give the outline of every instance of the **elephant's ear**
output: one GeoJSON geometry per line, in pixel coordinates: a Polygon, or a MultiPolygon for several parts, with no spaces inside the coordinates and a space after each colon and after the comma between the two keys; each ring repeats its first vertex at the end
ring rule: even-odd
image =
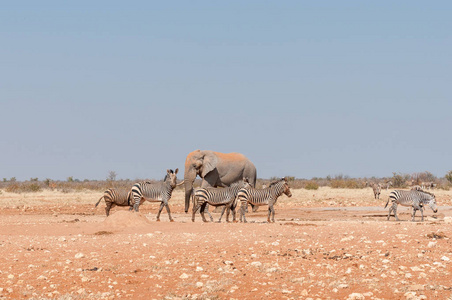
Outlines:
{"type": "Polygon", "coordinates": [[[204,157],[202,170],[202,174],[201,174],[203,178],[210,172],[214,170],[217,166],[218,160],[217,156],[214,153],[210,152],[208,153],[206,153],[204,157]]]}

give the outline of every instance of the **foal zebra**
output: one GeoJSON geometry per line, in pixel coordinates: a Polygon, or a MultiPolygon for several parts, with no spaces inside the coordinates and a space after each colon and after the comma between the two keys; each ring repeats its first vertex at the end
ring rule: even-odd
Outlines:
{"type": "Polygon", "coordinates": [[[101,200],[104,199],[106,204],[105,210],[106,212],[107,217],[109,216],[111,208],[115,206],[130,206],[129,210],[133,210],[133,200],[132,195],[130,190],[110,188],[104,192],[104,194],[98,201],[95,205],[95,207],[97,207],[101,200]]]}
{"type": "Polygon", "coordinates": [[[292,196],[286,177],[279,180],[271,183],[268,188],[262,189],[257,189],[253,188],[249,183],[245,184],[245,187],[240,190],[237,195],[236,200],[241,202],[240,221],[242,221],[242,216],[245,223],[247,222],[245,216],[246,205],[248,202],[256,206],[268,205],[268,216],[267,220],[270,224],[270,213],[272,216],[271,222],[275,222],[274,218],[275,212],[274,207],[273,207],[277,200],[283,193],[290,197],[292,196]]]}
{"type": "Polygon", "coordinates": [[[161,202],[160,207],[157,216],[157,221],[160,221],[160,215],[164,206],[168,213],[169,218],[171,222],[174,222],[170,210],[168,203],[172,195],[173,189],[179,184],[176,184],[177,178],[178,169],[174,170],[167,170],[167,174],[163,182],[152,183],[148,182],[141,182],[134,184],[131,191],[134,203],[133,207],[137,213],[139,211],[139,207],[144,201],[157,202],[161,202]]]}
{"type": "Polygon", "coordinates": [[[410,206],[413,208],[412,219],[411,221],[415,221],[415,215],[417,210],[420,210],[421,214],[421,221],[425,220],[424,219],[423,210],[424,205],[428,205],[432,210],[435,214],[437,212],[437,208],[435,196],[434,194],[419,189],[417,190],[396,190],[391,193],[385,206],[386,209],[390,200],[392,201],[392,205],[389,210],[387,221],[389,219],[393,210],[395,218],[398,222],[399,220],[397,213],[397,205],[410,206]]]}
{"type": "Polygon", "coordinates": [[[218,222],[220,222],[225,210],[227,209],[226,220],[229,223],[229,213],[232,208],[233,220],[234,222],[236,220],[235,209],[235,201],[237,194],[242,187],[243,189],[245,182],[249,182],[245,178],[243,181],[239,181],[232,184],[228,187],[222,188],[199,188],[194,190],[193,195],[193,206],[192,221],[194,222],[196,213],[199,208],[202,218],[203,222],[207,222],[204,215],[205,210],[207,205],[216,206],[224,206],[218,222]]]}

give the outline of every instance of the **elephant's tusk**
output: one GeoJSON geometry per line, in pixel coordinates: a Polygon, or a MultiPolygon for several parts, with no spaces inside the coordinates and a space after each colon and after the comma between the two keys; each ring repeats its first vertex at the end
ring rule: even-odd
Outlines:
{"type": "Polygon", "coordinates": [[[180,186],[180,185],[184,184],[185,179],[184,181],[183,179],[183,181],[177,184],[176,185],[176,186],[180,186]]]}

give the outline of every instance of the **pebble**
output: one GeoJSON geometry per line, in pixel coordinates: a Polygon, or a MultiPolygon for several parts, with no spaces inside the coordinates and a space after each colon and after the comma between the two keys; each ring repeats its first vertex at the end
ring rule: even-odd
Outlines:
{"type": "Polygon", "coordinates": [[[77,253],[74,257],[74,258],[79,259],[84,257],[86,256],[82,253],[77,253]]]}
{"type": "Polygon", "coordinates": [[[190,278],[188,277],[190,276],[185,273],[184,273],[178,277],[181,279],[185,279],[190,278]]]}

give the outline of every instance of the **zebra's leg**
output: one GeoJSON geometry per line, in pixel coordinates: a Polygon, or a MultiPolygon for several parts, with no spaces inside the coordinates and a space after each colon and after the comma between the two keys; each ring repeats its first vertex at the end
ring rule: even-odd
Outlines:
{"type": "Polygon", "coordinates": [[[271,206],[272,218],[272,222],[275,223],[275,210],[273,205],[271,206]]]}
{"type": "Polygon", "coordinates": [[[397,215],[397,203],[394,202],[392,206],[392,210],[393,210],[396,221],[400,221],[397,215]]]}
{"type": "Polygon", "coordinates": [[[172,218],[169,205],[167,201],[166,200],[164,204],[169,217],[170,222],[174,222],[174,219],[172,218]]]}
{"type": "Polygon", "coordinates": [[[106,213],[107,218],[108,217],[110,213],[110,209],[112,208],[113,204],[112,202],[107,202],[106,205],[105,209],[106,213]]]}
{"type": "Polygon", "coordinates": [[[209,205],[207,202],[206,206],[205,211],[209,216],[211,222],[215,221],[214,220],[210,212],[209,211],[209,205]]]}
{"type": "Polygon", "coordinates": [[[134,205],[133,207],[136,213],[137,212],[139,211],[139,206],[141,201],[140,197],[141,198],[140,196],[136,195],[134,195],[134,205]]]}
{"type": "Polygon", "coordinates": [[[421,222],[425,221],[424,220],[423,209],[421,206],[419,209],[421,213],[421,222]]]}
{"type": "MultiPolygon", "coordinates": [[[[222,207],[222,210],[219,218],[217,222],[217,223],[221,223],[221,220],[224,214],[226,209],[227,209],[226,205],[222,207]]],[[[226,214],[226,221],[229,222],[228,220],[229,216],[229,209],[226,214]]]]}
{"type": "Polygon", "coordinates": [[[245,215],[246,209],[246,201],[242,201],[241,205],[241,209],[240,222],[242,222],[242,216],[243,218],[243,222],[246,223],[247,223],[245,215]]]}
{"type": "Polygon", "coordinates": [[[394,201],[390,207],[387,219],[388,220],[390,219],[391,213],[392,212],[394,211],[394,215],[397,219],[394,207],[397,207],[397,205],[394,201]]]}
{"type": "Polygon", "coordinates": [[[200,207],[200,205],[196,202],[193,203],[192,216],[192,222],[195,222],[195,217],[196,213],[200,207]]]}
{"type": "Polygon", "coordinates": [[[157,215],[156,221],[159,222],[160,220],[160,215],[162,210],[165,205],[164,202],[161,202],[160,205],[157,215]]]}
{"type": "Polygon", "coordinates": [[[205,202],[201,205],[200,212],[203,222],[207,222],[206,218],[205,217],[205,210],[207,203],[208,202],[205,202]]]}
{"type": "Polygon", "coordinates": [[[411,221],[414,222],[415,220],[415,215],[418,208],[417,208],[413,206],[412,209],[413,210],[412,213],[412,217],[411,221]]]}

